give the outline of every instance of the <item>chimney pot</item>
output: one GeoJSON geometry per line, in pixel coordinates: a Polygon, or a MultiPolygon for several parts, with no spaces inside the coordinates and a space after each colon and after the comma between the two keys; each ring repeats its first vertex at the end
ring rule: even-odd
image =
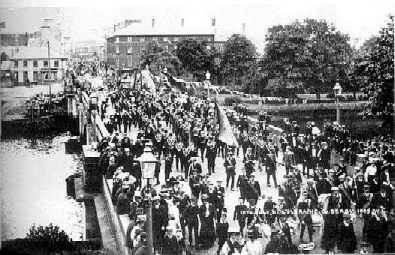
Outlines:
{"type": "Polygon", "coordinates": [[[153,17],[152,22],[152,27],[154,27],[155,23],[155,19],[153,17]]]}

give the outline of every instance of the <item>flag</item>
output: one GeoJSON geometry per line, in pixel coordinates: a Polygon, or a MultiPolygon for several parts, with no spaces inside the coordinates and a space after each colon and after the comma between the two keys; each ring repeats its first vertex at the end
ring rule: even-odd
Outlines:
{"type": "Polygon", "coordinates": [[[223,142],[229,146],[234,146],[238,147],[238,143],[235,137],[234,136],[232,128],[226,115],[221,107],[220,107],[216,104],[217,111],[218,115],[219,129],[219,140],[223,142]]]}
{"type": "Polygon", "coordinates": [[[4,22],[0,22],[0,28],[6,28],[6,23],[3,21],[4,22]]]}

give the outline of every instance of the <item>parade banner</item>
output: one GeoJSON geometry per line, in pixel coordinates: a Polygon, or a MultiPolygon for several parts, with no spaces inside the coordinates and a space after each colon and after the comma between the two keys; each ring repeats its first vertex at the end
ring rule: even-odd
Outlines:
{"type": "Polygon", "coordinates": [[[217,112],[218,112],[219,132],[219,140],[223,142],[229,146],[233,146],[238,147],[238,143],[235,137],[234,136],[232,128],[226,115],[221,107],[219,107],[216,103],[217,112]]]}

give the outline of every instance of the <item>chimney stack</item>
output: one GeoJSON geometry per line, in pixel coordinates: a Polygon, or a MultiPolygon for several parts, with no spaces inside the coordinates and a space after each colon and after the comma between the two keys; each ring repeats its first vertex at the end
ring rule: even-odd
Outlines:
{"type": "Polygon", "coordinates": [[[181,21],[181,25],[183,28],[184,24],[184,18],[182,18],[181,21]]]}
{"type": "Polygon", "coordinates": [[[242,23],[242,34],[245,35],[246,25],[245,23],[242,23]]]}
{"type": "Polygon", "coordinates": [[[155,19],[153,17],[152,22],[152,27],[156,26],[155,25],[155,19]]]}
{"type": "Polygon", "coordinates": [[[212,26],[215,27],[216,25],[216,19],[215,18],[216,17],[212,18],[212,26]]]}

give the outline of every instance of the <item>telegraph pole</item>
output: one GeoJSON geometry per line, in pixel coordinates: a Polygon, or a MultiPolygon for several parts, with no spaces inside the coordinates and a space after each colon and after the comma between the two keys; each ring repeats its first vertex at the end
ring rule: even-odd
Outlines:
{"type": "Polygon", "coordinates": [[[49,85],[49,109],[51,109],[52,94],[51,93],[51,72],[50,55],[50,45],[49,41],[47,41],[48,53],[48,71],[49,69],[48,76],[49,80],[50,78],[49,85]]]}

